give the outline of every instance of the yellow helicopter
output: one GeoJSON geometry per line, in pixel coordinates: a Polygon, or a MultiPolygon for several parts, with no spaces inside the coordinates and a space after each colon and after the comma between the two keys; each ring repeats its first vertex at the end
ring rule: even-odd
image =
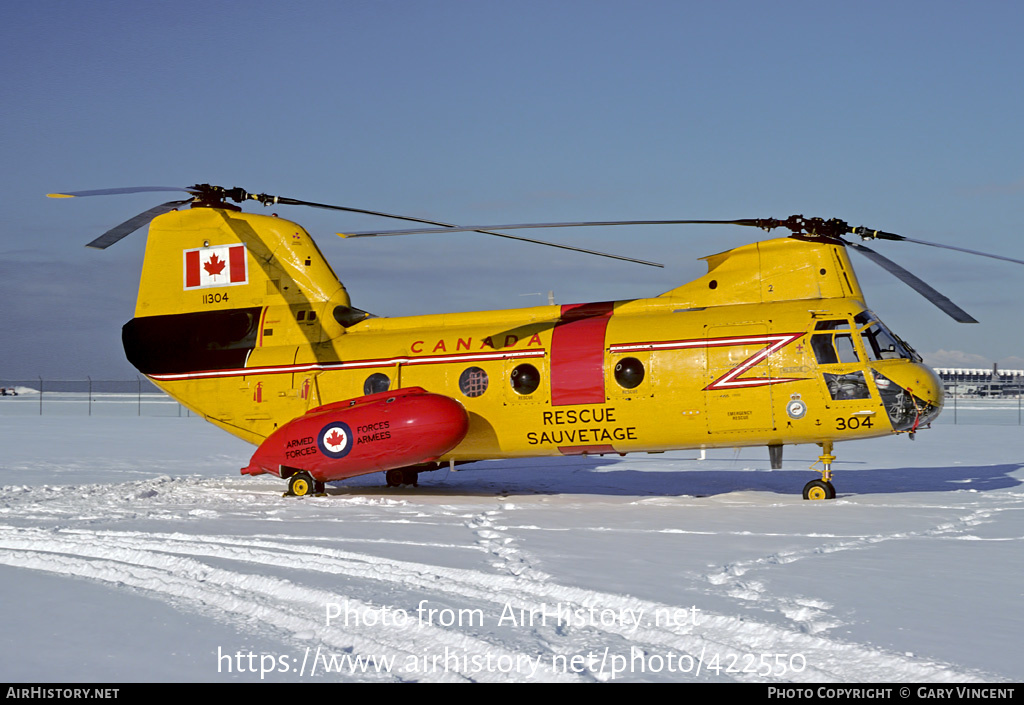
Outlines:
{"type": "MultiPolygon", "coordinates": [[[[961,323],[975,320],[907,270],[865,246],[841,239],[845,235],[932,245],[1020,263],[1024,261],[932,243],[819,218],[595,222],[462,226],[201,184],[186,188],[137,187],[49,194],[64,197],[184,190],[189,198],[164,203],[117,226],[88,245],[101,250],[149,223],[149,231],[134,318],[122,328],[128,361],[171,396],[212,423],[258,447],[242,474],[270,473],[288,481],[288,495],[323,493],[326,483],[383,470],[387,485],[415,484],[419,472],[483,459],[665,452],[680,449],[767,445],[772,469],[780,468],[784,444],[820,445],[820,476],[804,486],[804,499],[833,499],[832,468],[835,442],[918,431],[943,409],[943,385],[921,357],[868,310],[846,250],[855,249],[905,281],[961,323]],[[267,205],[297,205],[396,218],[439,228],[342,234],[344,238],[466,230],[539,243],[495,230],[601,225],[714,224],[790,229],[791,236],[758,242],[707,257],[708,274],[653,298],[395,318],[377,317],[352,306],[348,293],[303,227],[280,217],[247,213],[234,204],[251,200],[267,205]]],[[[657,264],[584,249],[590,254],[657,264]]]]}

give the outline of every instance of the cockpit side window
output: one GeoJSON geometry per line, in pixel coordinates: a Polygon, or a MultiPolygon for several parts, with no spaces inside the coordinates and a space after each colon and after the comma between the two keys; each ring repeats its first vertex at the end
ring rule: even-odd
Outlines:
{"type": "Polygon", "coordinates": [[[818,364],[834,364],[839,362],[832,341],[832,334],[816,334],[811,336],[811,346],[818,364]]]}
{"type": "Polygon", "coordinates": [[[817,321],[814,333],[811,337],[811,346],[818,364],[833,364],[858,362],[859,358],[851,332],[838,332],[852,330],[849,321],[844,319],[817,321]]]}
{"type": "Polygon", "coordinates": [[[857,371],[847,374],[824,374],[825,381],[833,400],[845,400],[866,399],[870,398],[870,391],[865,381],[863,372],[857,371]]]}

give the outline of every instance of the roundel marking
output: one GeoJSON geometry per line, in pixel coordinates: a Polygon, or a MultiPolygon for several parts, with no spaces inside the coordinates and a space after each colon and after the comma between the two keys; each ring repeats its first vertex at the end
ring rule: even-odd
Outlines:
{"type": "Polygon", "coordinates": [[[345,457],[352,448],[352,433],[350,427],[344,422],[336,421],[323,426],[317,437],[317,443],[321,452],[330,458],[337,459],[345,457]]]}
{"type": "Polygon", "coordinates": [[[789,402],[786,407],[787,413],[793,420],[801,419],[806,413],[807,409],[806,405],[802,400],[797,399],[789,402]]]}

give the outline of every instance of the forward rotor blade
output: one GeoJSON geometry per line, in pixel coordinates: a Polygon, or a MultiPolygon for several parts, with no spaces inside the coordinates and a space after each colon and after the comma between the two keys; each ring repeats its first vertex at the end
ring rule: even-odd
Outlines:
{"type": "Polygon", "coordinates": [[[896,241],[904,241],[939,248],[952,250],[966,253],[1020,264],[1024,264],[1024,260],[978,251],[960,247],[926,241],[920,240],[882,231],[876,231],[862,227],[850,228],[850,233],[858,235],[863,239],[882,239],[896,241]]]}
{"type": "Polygon", "coordinates": [[[168,202],[150,209],[109,230],[102,235],[86,245],[86,247],[97,249],[105,249],[151,221],[155,217],[174,210],[183,205],[191,202],[191,198],[185,200],[168,202]]]}
{"type": "Polygon", "coordinates": [[[124,188],[119,188],[79,191],[74,192],[70,191],[47,194],[49,198],[63,198],[114,195],[149,192],[166,192],[170,191],[179,192],[190,192],[186,189],[177,187],[128,187],[124,188]]]}
{"type": "MultiPolygon", "coordinates": [[[[337,233],[341,237],[371,237],[385,235],[454,232],[477,232],[503,238],[532,243],[624,261],[662,268],[663,264],[625,256],[556,243],[496,232],[493,230],[507,226],[458,226],[422,219],[354,209],[345,209],[355,212],[363,213],[440,226],[439,228],[417,229],[406,231],[365,231],[357,233],[337,233]]],[[[507,229],[530,227],[547,227],[543,225],[511,226],[507,229]]],[[[562,224],[564,228],[572,224],[562,224]]]]}
{"type": "Polygon", "coordinates": [[[665,266],[658,263],[571,246],[501,233],[494,230],[572,227],[582,227],[624,225],[712,224],[755,225],[754,221],[683,220],[649,221],[606,221],[493,225],[458,226],[423,219],[406,217],[352,209],[345,209],[358,212],[441,226],[437,228],[414,229],[385,231],[363,231],[351,233],[338,233],[339,237],[350,238],[418,234],[462,232],[477,232],[510,239],[538,244],[657,267],[665,266]]]}
{"type": "Polygon", "coordinates": [[[854,243],[847,244],[891,273],[923,296],[959,323],[976,323],[979,322],[945,296],[904,268],[868,247],[854,243]]]}
{"type": "Polygon", "coordinates": [[[915,243],[944,249],[948,249],[985,257],[1021,264],[1024,264],[1024,260],[1021,260],[999,255],[992,254],[954,246],[924,241],[901,236],[902,240],[915,243]]]}
{"type": "MultiPolygon", "coordinates": [[[[566,222],[489,225],[455,226],[447,226],[440,228],[432,228],[378,231],[362,231],[350,233],[339,233],[339,236],[348,238],[453,232],[465,232],[469,231],[484,232],[491,230],[499,230],[583,227],[633,225],[713,224],[748,225],[755,225],[754,221],[735,220],[731,221],[708,220],[637,220],[635,221],[602,221],[566,222]]],[[[418,222],[441,224],[419,219],[409,219],[418,222]]]]}

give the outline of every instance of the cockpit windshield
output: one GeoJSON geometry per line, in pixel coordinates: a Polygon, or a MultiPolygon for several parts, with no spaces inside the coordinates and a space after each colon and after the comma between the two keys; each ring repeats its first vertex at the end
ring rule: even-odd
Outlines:
{"type": "Polygon", "coordinates": [[[916,352],[891,332],[869,311],[865,311],[855,317],[855,325],[860,331],[863,343],[869,360],[880,360],[903,359],[920,362],[921,358],[916,352]]]}

